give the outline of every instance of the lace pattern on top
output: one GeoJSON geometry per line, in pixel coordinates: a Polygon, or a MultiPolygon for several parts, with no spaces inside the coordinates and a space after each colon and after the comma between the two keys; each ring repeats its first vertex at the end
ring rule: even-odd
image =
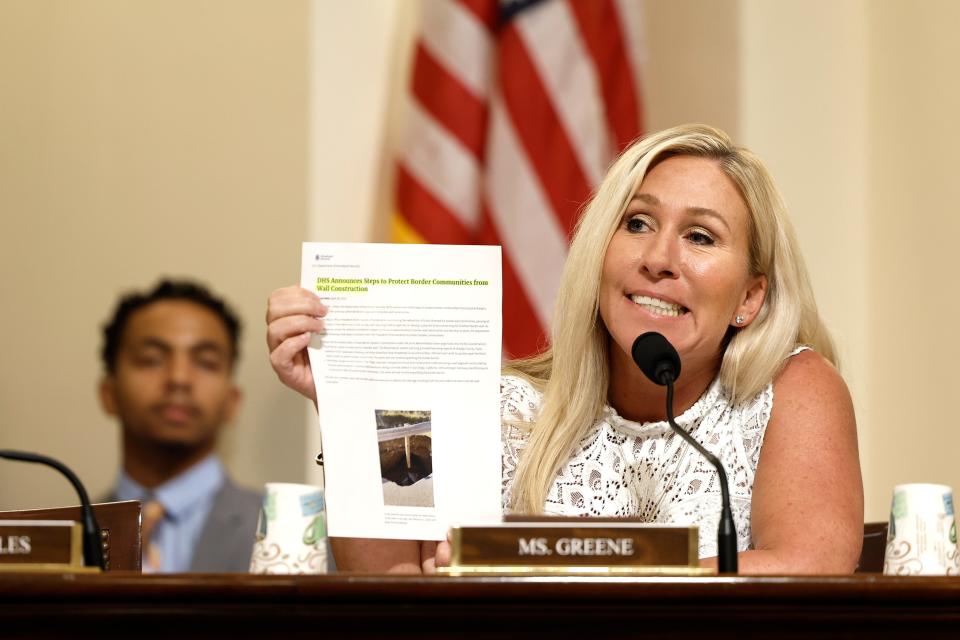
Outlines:
{"type": "MultiPolygon", "coordinates": [[[[606,406],[603,415],[580,442],[575,454],[561,469],[547,496],[544,512],[552,515],[638,517],[652,523],[699,525],[699,557],[715,556],[722,494],[716,470],[699,453],[670,429],[666,421],[639,424],[620,417],[612,407],[606,406]]],[[[771,382],[754,397],[736,405],[717,377],[698,401],[675,420],[723,462],[728,475],[732,511],[738,534],[738,551],[751,549],[751,501],[753,484],[765,430],[773,407],[773,387],[771,382]]],[[[535,421],[542,395],[528,381],[515,376],[501,377],[501,418],[503,453],[502,494],[504,512],[508,512],[516,467],[528,434],[515,424],[535,421]]]]}

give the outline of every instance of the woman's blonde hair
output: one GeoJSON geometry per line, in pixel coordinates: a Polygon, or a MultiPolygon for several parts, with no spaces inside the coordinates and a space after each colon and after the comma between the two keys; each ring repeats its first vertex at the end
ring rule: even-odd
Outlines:
{"type": "Polygon", "coordinates": [[[749,210],[750,230],[749,264],[752,275],[765,274],[767,281],[766,297],[758,315],[748,327],[732,331],[721,362],[720,381],[738,403],[753,396],[773,380],[796,345],[808,345],[836,365],[836,357],[830,335],[819,316],[806,269],[782,199],[768,171],[754,154],[733,144],[724,131],[697,124],[676,127],[639,139],[616,160],[586,207],[576,229],[563,272],[551,329],[551,347],[538,356],[508,364],[504,373],[523,376],[543,392],[542,404],[518,466],[511,493],[515,512],[541,513],[549,490],[561,466],[569,459],[580,441],[601,416],[607,399],[609,379],[608,334],[598,314],[602,267],[607,248],[630,201],[650,168],[671,156],[692,156],[712,159],[736,185],[749,210]]]}

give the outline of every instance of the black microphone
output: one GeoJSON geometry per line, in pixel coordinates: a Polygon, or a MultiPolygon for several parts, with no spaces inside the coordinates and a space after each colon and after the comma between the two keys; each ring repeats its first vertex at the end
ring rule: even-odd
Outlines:
{"type": "Polygon", "coordinates": [[[635,339],[631,350],[633,359],[644,374],[654,383],[667,386],[666,412],[670,427],[713,465],[717,471],[720,482],[722,498],[721,518],[718,528],[718,569],[720,573],[738,573],[737,541],[736,526],[733,519],[730,503],[727,476],[721,461],[706,449],[686,431],[677,425],[674,418],[673,405],[674,381],[680,376],[681,362],[678,353],[671,343],[659,332],[646,332],[635,339]]]}
{"type": "Polygon", "coordinates": [[[90,567],[97,567],[103,570],[107,570],[104,561],[101,537],[101,530],[93,511],[87,492],[77,476],[67,467],[62,463],[50,457],[32,453],[10,450],[0,450],[0,458],[43,464],[54,468],[67,477],[79,496],[81,503],[82,517],[84,565],[90,567]]]}

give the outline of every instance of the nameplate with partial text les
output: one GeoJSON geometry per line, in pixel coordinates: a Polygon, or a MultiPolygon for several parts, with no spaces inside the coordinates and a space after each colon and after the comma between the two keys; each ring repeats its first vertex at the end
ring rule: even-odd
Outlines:
{"type": "Polygon", "coordinates": [[[573,518],[569,519],[544,519],[526,522],[509,522],[496,526],[472,526],[454,527],[451,531],[452,553],[451,566],[440,571],[454,575],[481,574],[658,575],[705,575],[715,571],[699,567],[697,527],[666,526],[626,520],[573,518]]]}
{"type": "Polygon", "coordinates": [[[18,571],[45,570],[56,568],[78,568],[83,566],[82,541],[82,526],[77,522],[58,520],[0,520],[0,570],[14,570],[18,571]]]}

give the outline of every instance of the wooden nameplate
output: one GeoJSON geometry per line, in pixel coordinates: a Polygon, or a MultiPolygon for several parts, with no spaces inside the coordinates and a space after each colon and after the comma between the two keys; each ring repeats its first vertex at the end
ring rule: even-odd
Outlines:
{"type": "Polygon", "coordinates": [[[716,570],[699,567],[698,554],[698,528],[651,524],[632,519],[600,518],[595,519],[537,517],[521,521],[511,520],[500,525],[455,527],[451,528],[452,556],[451,566],[438,568],[438,572],[450,575],[681,575],[712,575],[716,570]]]}
{"type": "Polygon", "coordinates": [[[61,520],[0,520],[0,572],[99,572],[99,568],[91,567],[84,567],[82,547],[82,527],[80,523],[61,520]]]}
{"type": "MultiPolygon", "coordinates": [[[[140,513],[141,506],[139,501],[124,501],[96,504],[92,506],[101,530],[101,537],[106,571],[141,571],[140,513]]],[[[12,521],[41,520],[78,521],[82,518],[82,509],[78,506],[11,511],[0,511],[0,520],[12,521]]]]}

